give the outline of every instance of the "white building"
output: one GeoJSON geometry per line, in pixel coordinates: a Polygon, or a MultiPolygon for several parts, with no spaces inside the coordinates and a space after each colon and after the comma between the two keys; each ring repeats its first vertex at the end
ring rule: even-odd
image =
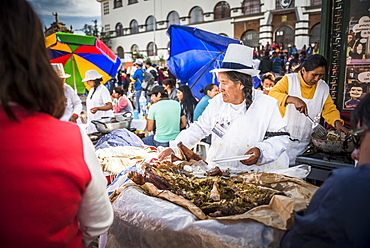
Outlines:
{"type": "Polygon", "coordinates": [[[290,44],[295,44],[299,51],[304,46],[319,41],[321,12],[321,0],[233,0],[223,1],[201,0],[97,0],[101,5],[102,25],[105,31],[111,33],[110,46],[122,59],[124,63],[132,62],[138,52],[145,59],[149,59],[153,62],[158,62],[163,65],[169,54],[169,38],[166,33],[169,24],[177,24],[197,27],[202,30],[225,35],[229,37],[241,40],[248,46],[257,47],[259,43],[263,45],[282,42],[286,48],[290,44]]]}

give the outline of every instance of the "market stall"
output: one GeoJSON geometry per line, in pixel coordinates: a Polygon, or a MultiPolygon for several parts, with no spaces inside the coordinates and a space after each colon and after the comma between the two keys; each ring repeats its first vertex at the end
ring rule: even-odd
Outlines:
{"type": "MultiPolygon", "coordinates": [[[[153,186],[150,182],[143,185],[139,185],[132,182],[132,173],[143,174],[149,167],[160,164],[156,158],[158,152],[147,148],[131,147],[112,147],[96,151],[102,163],[115,159],[117,163],[125,164],[125,168],[107,189],[110,195],[115,215],[114,222],[107,234],[100,238],[100,247],[235,247],[278,247],[281,238],[288,226],[292,221],[293,212],[305,208],[317,187],[309,184],[300,178],[269,173],[253,173],[247,175],[238,175],[239,180],[243,180],[243,185],[251,184],[263,188],[283,192],[284,196],[278,195],[268,203],[256,207],[241,214],[219,217],[211,217],[203,213],[201,209],[194,205],[188,200],[167,190],[163,190],[153,186]],[[127,159],[125,163],[118,161],[123,158],[127,159]]],[[[198,177],[191,177],[191,182],[196,184],[197,180],[202,180],[208,176],[200,174],[199,161],[178,161],[174,165],[167,161],[163,166],[170,164],[170,168],[180,166],[184,162],[186,166],[197,167],[195,173],[198,177]]],[[[225,174],[222,180],[228,180],[236,177],[231,177],[225,174]]],[[[302,177],[307,175],[309,171],[303,171],[302,177]]],[[[106,166],[105,170],[112,170],[113,167],[106,166]]],[[[284,173],[297,173],[297,170],[284,173]]],[[[212,180],[220,177],[215,176],[212,180]]]]}

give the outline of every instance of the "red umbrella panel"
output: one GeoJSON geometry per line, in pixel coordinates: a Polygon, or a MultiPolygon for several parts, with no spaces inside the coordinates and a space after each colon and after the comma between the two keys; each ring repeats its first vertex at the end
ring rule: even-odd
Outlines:
{"type": "Polygon", "coordinates": [[[49,52],[51,63],[63,63],[66,74],[73,75],[65,81],[79,93],[85,93],[85,88],[90,89],[88,85],[83,83],[82,80],[86,71],[93,69],[103,76],[103,84],[112,78],[116,77],[117,73],[120,68],[122,63],[119,57],[104,44],[101,40],[96,37],[57,32],[45,38],[46,46],[49,52]]]}

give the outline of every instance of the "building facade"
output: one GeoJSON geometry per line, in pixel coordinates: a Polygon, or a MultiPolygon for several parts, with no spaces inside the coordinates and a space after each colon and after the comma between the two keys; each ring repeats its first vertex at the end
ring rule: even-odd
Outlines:
{"type": "Polygon", "coordinates": [[[285,48],[290,44],[296,46],[299,51],[303,46],[319,41],[320,33],[321,7],[322,0],[239,0],[217,1],[207,0],[203,1],[195,0],[97,0],[101,5],[101,12],[103,31],[110,34],[110,46],[125,63],[130,62],[139,57],[163,64],[169,55],[169,38],[166,33],[170,24],[177,24],[196,27],[203,30],[228,36],[235,39],[242,40],[245,45],[256,47],[260,44],[265,46],[274,42],[278,44],[283,43],[285,48]]]}

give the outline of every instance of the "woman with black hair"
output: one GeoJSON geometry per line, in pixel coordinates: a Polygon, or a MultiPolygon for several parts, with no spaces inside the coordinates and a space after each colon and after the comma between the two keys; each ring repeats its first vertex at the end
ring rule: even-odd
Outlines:
{"type": "Polygon", "coordinates": [[[197,101],[192,94],[189,87],[186,85],[181,85],[177,90],[177,97],[179,100],[181,105],[182,111],[182,112],[181,116],[185,115],[187,123],[187,128],[192,122],[193,124],[194,116],[194,110],[197,104],[197,101]]]}
{"type": "Polygon", "coordinates": [[[127,112],[131,113],[132,116],[133,114],[133,108],[132,104],[128,98],[126,96],[122,87],[118,86],[113,88],[112,99],[113,97],[113,111],[115,114],[120,113],[127,113],[127,112]]]}
{"type": "Polygon", "coordinates": [[[106,189],[107,181],[103,174],[101,166],[95,155],[95,150],[88,136],[75,123],[58,120],[65,112],[65,98],[62,81],[50,64],[50,58],[45,47],[45,41],[41,23],[30,2],[25,0],[14,0],[10,1],[0,1],[0,135],[1,139],[0,152],[1,164],[0,183],[2,204],[0,206],[0,247],[88,247],[91,242],[108,230],[113,220],[113,210],[108,198],[106,189]]]}
{"type": "Polygon", "coordinates": [[[344,121],[340,117],[340,113],[337,109],[330,95],[329,86],[322,79],[327,71],[328,63],[322,55],[317,54],[307,57],[300,66],[297,73],[286,74],[270,91],[268,95],[278,99],[280,106],[280,112],[287,124],[287,130],[290,134],[292,139],[289,143],[287,152],[290,157],[290,163],[294,166],[296,157],[304,152],[311,139],[312,125],[306,116],[310,116],[314,120],[319,121],[322,115],[326,122],[336,128],[338,133],[343,132],[348,133],[348,131],[343,125],[344,121]]]}
{"type": "Polygon", "coordinates": [[[171,78],[165,78],[167,79],[163,80],[163,85],[168,94],[169,98],[169,99],[177,101],[179,101],[178,97],[177,99],[177,94],[176,83],[175,79],[171,78]]]}
{"type": "Polygon", "coordinates": [[[90,122],[93,120],[101,119],[103,117],[114,117],[113,110],[112,101],[111,96],[109,90],[105,86],[101,84],[103,76],[99,74],[96,70],[90,70],[85,73],[85,78],[81,81],[87,83],[91,88],[86,99],[86,103],[88,116],[88,122],[89,124],[87,128],[87,134],[97,132],[96,126],[90,122]]]}
{"type": "Polygon", "coordinates": [[[285,132],[285,124],[278,111],[278,102],[274,99],[253,88],[252,76],[258,75],[259,70],[253,69],[252,57],[253,49],[244,45],[230,44],[226,52],[221,68],[212,70],[218,73],[218,78],[220,93],[214,97],[197,121],[191,124],[189,128],[181,132],[174,141],[170,141],[170,148],[165,150],[159,155],[159,160],[178,152],[177,145],[180,141],[186,146],[191,148],[204,137],[212,134],[211,145],[207,153],[207,161],[210,168],[217,165],[223,170],[229,169],[234,172],[268,171],[288,167],[288,158],[284,151],[288,142],[288,135],[283,135],[270,137],[272,133],[285,132]],[[243,155],[247,153],[251,157],[234,161],[222,162],[215,162],[216,159],[243,155]]]}
{"type": "Polygon", "coordinates": [[[217,85],[213,84],[207,84],[205,88],[201,89],[200,92],[201,93],[205,94],[200,101],[196,106],[194,110],[194,121],[197,121],[199,117],[203,112],[208,105],[210,100],[219,93],[219,90],[217,85]]]}

